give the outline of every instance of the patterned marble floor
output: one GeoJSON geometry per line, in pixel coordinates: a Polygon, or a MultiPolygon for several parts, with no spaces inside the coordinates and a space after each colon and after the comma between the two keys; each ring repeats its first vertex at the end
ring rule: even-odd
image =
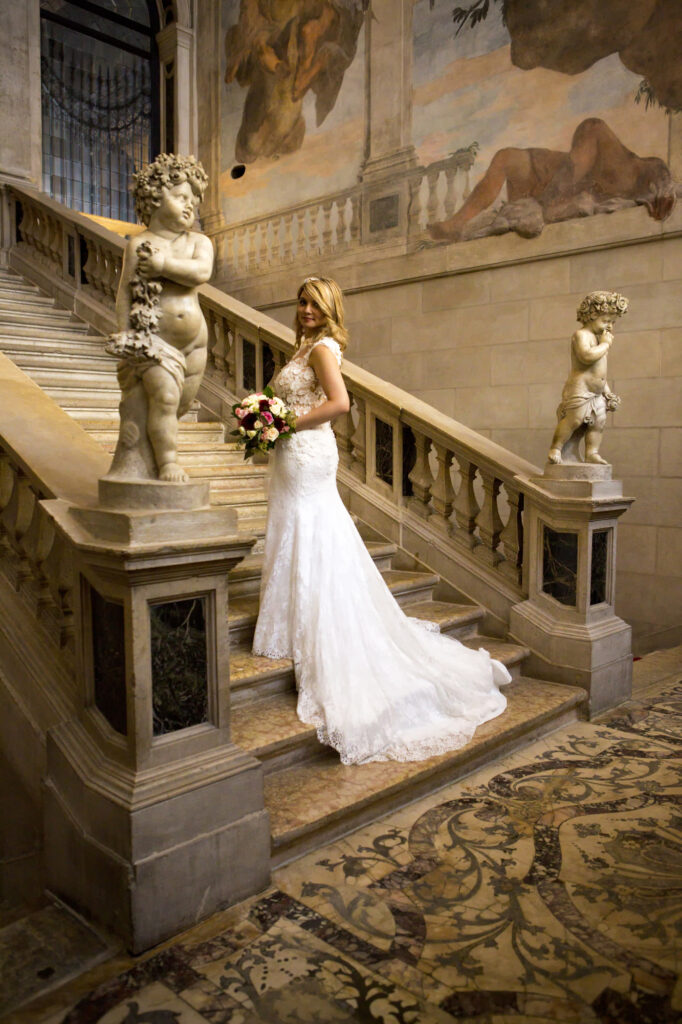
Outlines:
{"type": "Polygon", "coordinates": [[[143,957],[114,956],[4,1018],[6,1024],[329,1024],[344,1022],[399,1024],[550,1024],[671,1024],[682,1021],[682,676],[679,650],[640,663],[634,700],[596,722],[572,724],[528,748],[385,819],[277,871],[269,891],[213,918],[143,957]]]}

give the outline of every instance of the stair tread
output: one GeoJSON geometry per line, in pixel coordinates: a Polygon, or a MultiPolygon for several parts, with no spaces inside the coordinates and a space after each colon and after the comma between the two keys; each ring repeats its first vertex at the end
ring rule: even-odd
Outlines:
{"type": "Polygon", "coordinates": [[[432,600],[419,602],[405,606],[403,610],[411,617],[426,621],[435,622],[440,626],[441,630],[456,623],[461,624],[475,623],[481,619],[485,613],[481,606],[475,605],[432,600]]]}
{"type": "MultiPolygon", "coordinates": [[[[418,762],[374,762],[364,765],[344,766],[333,751],[321,758],[283,768],[264,778],[265,800],[270,816],[274,849],[291,843],[306,833],[341,820],[352,808],[357,811],[376,803],[418,781],[442,773],[445,767],[449,778],[458,766],[466,768],[482,756],[503,745],[542,721],[578,707],[585,699],[585,692],[581,688],[522,678],[505,688],[509,706],[503,714],[479,727],[471,741],[465,747],[418,762]]],[[[242,724],[242,736],[247,734],[242,724]]]]}
{"type": "MultiPolygon", "coordinates": [[[[232,649],[230,657],[230,679],[233,686],[243,688],[250,684],[258,683],[279,675],[284,671],[293,668],[293,662],[290,658],[275,659],[253,654],[248,647],[232,649]]],[[[519,663],[529,652],[528,648],[512,642],[478,635],[459,641],[472,650],[483,648],[495,659],[500,661],[509,668],[519,663]]],[[[240,622],[244,624],[255,621],[258,613],[258,596],[248,596],[232,600],[229,618],[229,624],[232,629],[240,622]]],[[[406,610],[409,614],[409,605],[406,610]]]]}

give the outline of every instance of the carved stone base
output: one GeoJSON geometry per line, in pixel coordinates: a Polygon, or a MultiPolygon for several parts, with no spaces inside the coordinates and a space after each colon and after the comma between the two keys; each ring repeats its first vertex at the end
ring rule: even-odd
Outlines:
{"type": "Polygon", "coordinates": [[[557,464],[546,462],[543,475],[546,479],[557,480],[578,480],[601,481],[612,479],[612,464],[601,464],[581,462],[564,462],[557,464]]]}
{"type": "Polygon", "coordinates": [[[188,510],[200,508],[209,504],[209,480],[201,480],[184,483],[174,483],[156,480],[146,480],[103,477],[98,482],[99,501],[101,506],[108,509],[144,510],[188,510]]]}
{"type": "Polygon", "coordinates": [[[254,758],[230,744],[140,774],[103,755],[81,723],[71,721],[48,733],[44,805],[48,887],[75,907],[121,936],[132,953],[138,953],[189,927],[216,909],[232,904],[266,887],[270,879],[270,835],[268,814],[263,806],[262,767],[254,758]]]}
{"type": "Polygon", "coordinates": [[[630,698],[632,678],[631,627],[616,615],[606,615],[599,621],[588,623],[564,622],[528,600],[513,607],[510,614],[510,636],[531,648],[532,652],[526,664],[528,673],[545,679],[584,687],[589,695],[589,714],[593,715],[604,709],[614,706],[630,698]]]}

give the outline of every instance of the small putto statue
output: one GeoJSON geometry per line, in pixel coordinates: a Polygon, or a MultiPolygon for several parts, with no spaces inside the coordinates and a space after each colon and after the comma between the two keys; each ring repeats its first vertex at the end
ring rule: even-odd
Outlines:
{"type": "Polygon", "coordinates": [[[571,342],[571,372],[563,388],[561,402],[557,409],[557,423],[548,456],[549,463],[554,464],[583,462],[606,465],[607,461],[598,454],[608,412],[617,409],[621,399],[611,391],[606,380],[607,366],[607,354],[614,340],[613,329],[616,318],[624,315],[628,309],[628,299],[617,292],[596,291],[585,296],[577,310],[577,319],[583,326],[574,333],[571,342]],[[583,459],[578,448],[583,437],[585,450],[583,459]]]}
{"type": "Polygon", "coordinates": [[[188,477],[177,461],[178,419],[187,412],[197,394],[206,365],[208,329],[198,299],[198,286],[210,279],[213,270],[214,250],[208,237],[193,229],[197,209],[209,181],[203,168],[196,158],[162,154],[134,175],[132,189],[138,217],[147,229],[129,240],[124,257],[116,304],[118,332],[110,337],[105,350],[121,358],[116,371],[122,392],[120,432],[108,478],[185,482],[188,477]]]}

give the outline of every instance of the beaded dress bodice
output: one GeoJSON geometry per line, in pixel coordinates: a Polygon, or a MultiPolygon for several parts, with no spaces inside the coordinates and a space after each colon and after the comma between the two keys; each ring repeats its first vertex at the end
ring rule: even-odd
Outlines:
{"type": "Polygon", "coordinates": [[[305,342],[292,359],[285,365],[272,382],[273,390],[297,416],[305,414],[325,402],[327,397],[319,382],[314,370],[309,363],[309,357],[315,347],[323,345],[332,351],[341,365],[341,351],[338,343],[330,337],[325,337],[314,342],[305,342]]]}

